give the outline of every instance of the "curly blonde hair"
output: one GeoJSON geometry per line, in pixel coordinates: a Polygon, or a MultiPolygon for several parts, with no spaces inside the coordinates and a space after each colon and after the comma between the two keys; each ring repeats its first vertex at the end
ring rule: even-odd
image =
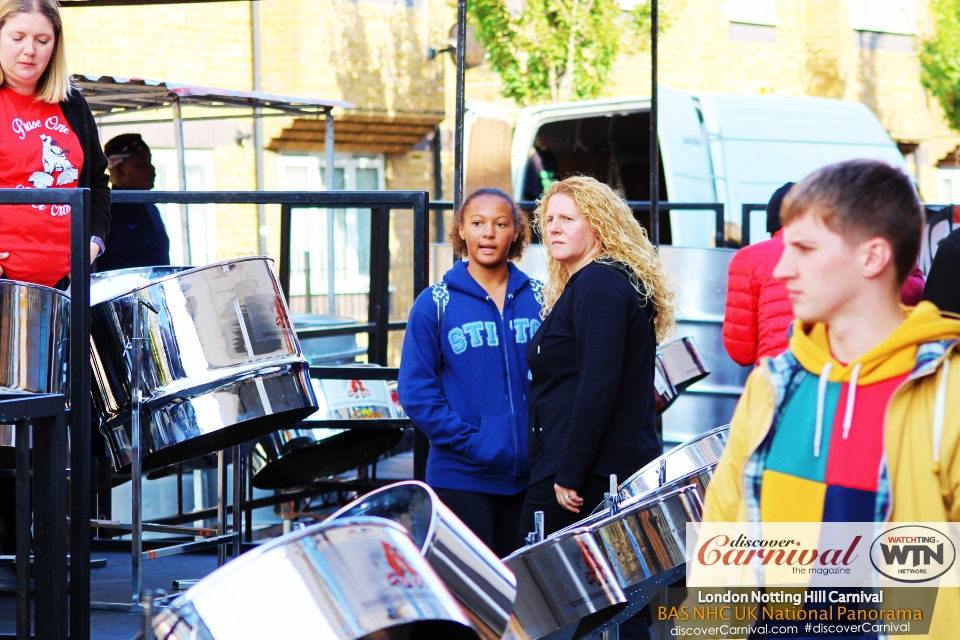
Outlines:
{"type": "MultiPolygon", "coordinates": [[[[672,281],[663,269],[658,256],[644,229],[634,217],[630,207],[607,185],[587,176],[571,176],[562,181],[553,183],[539,202],[534,215],[541,237],[548,238],[545,215],[550,198],[558,193],[572,197],[579,213],[586,218],[592,230],[597,233],[601,251],[595,261],[616,261],[629,266],[636,277],[635,287],[645,301],[652,301],[656,313],[654,323],[657,342],[661,343],[672,334],[675,328],[676,301],[672,281]]],[[[550,313],[570,278],[565,265],[551,257],[548,261],[548,277],[544,289],[543,315],[550,313]]]]}

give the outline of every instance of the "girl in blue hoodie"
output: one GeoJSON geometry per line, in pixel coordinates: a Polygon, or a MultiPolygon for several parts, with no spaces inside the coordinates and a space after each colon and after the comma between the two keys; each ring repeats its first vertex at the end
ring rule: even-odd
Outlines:
{"type": "Polygon", "coordinates": [[[529,371],[525,357],[526,348],[540,324],[543,284],[531,279],[509,261],[521,257],[529,238],[529,222],[511,198],[500,190],[485,187],[470,195],[455,214],[450,240],[456,255],[469,261],[458,261],[440,282],[422,292],[411,309],[402,350],[398,394],[407,416],[432,442],[427,463],[426,481],[450,509],[502,558],[515,549],[522,507],[528,482],[527,441],[529,371]]]}

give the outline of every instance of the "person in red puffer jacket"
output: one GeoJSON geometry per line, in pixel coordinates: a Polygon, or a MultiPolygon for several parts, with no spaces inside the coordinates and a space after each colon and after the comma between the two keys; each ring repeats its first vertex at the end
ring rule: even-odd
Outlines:
{"type": "MultiPolygon", "coordinates": [[[[759,362],[762,357],[778,355],[787,349],[788,343],[787,329],[794,319],[793,309],[784,283],[773,277],[772,273],[784,250],[780,229],[780,207],[784,197],[794,183],[789,182],[775,191],[767,205],[767,231],[773,235],[771,239],[739,249],[728,267],[728,289],[723,327],[724,345],[729,356],[740,365],[751,366],[759,362]]],[[[901,289],[900,295],[903,305],[914,306],[920,301],[924,286],[923,274],[916,265],[901,289]]]]}

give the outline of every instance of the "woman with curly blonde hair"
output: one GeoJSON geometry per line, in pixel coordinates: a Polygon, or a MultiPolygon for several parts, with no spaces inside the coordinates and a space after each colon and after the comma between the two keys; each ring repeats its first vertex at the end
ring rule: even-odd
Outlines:
{"type": "Polygon", "coordinates": [[[674,329],[675,300],[671,282],[663,270],[655,250],[625,202],[608,186],[590,177],[576,176],[551,184],[536,210],[536,223],[550,255],[541,326],[526,352],[531,374],[529,426],[530,482],[521,523],[521,537],[532,528],[534,511],[543,510],[548,533],[576,523],[584,506],[589,510],[602,501],[611,473],[623,479],[662,453],[655,426],[654,369],[657,342],[665,339],[674,329]]]}

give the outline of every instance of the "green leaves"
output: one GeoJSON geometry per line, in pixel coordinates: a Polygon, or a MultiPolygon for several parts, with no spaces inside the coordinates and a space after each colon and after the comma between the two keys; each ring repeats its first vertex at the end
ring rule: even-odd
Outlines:
{"type": "Polygon", "coordinates": [[[491,65],[501,78],[503,95],[523,105],[551,102],[596,98],[602,94],[615,59],[621,51],[645,49],[649,38],[650,8],[648,0],[638,3],[629,11],[624,11],[617,0],[524,0],[522,10],[512,14],[505,0],[468,0],[468,18],[475,27],[477,40],[486,48],[491,65]]]}
{"type": "Polygon", "coordinates": [[[950,127],[956,131],[960,131],[960,0],[933,0],[930,7],[936,27],[933,35],[921,41],[919,56],[922,68],[921,82],[941,104],[950,127]]]}

